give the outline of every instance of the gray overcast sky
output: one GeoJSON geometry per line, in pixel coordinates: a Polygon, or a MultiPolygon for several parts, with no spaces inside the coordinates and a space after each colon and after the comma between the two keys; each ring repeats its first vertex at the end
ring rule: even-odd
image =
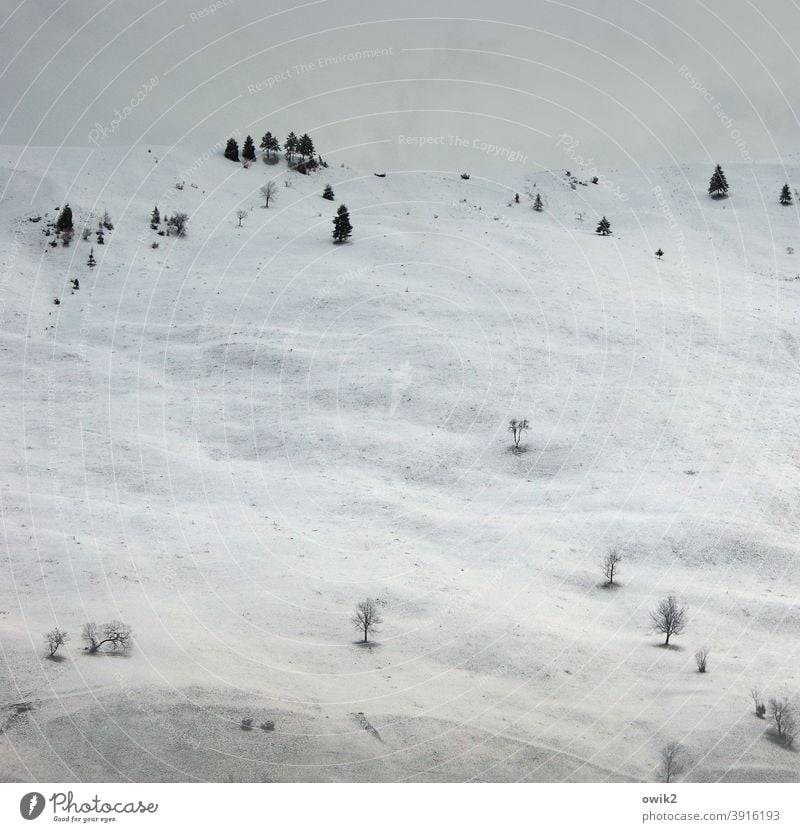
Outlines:
{"type": "Polygon", "coordinates": [[[576,139],[574,151],[602,168],[701,160],[741,161],[777,157],[800,150],[798,104],[800,10],[792,0],[646,0],[572,0],[563,3],[540,0],[449,0],[318,0],[295,5],[277,0],[164,0],[24,0],[4,0],[0,33],[0,144],[87,145],[91,135],[100,144],[188,144],[202,148],[231,133],[310,131],[323,155],[360,166],[491,169],[503,165],[566,167],[561,133],[576,139]],[[404,142],[409,134],[443,138],[421,150],[404,142]],[[482,143],[499,146],[495,159],[482,143]]]}

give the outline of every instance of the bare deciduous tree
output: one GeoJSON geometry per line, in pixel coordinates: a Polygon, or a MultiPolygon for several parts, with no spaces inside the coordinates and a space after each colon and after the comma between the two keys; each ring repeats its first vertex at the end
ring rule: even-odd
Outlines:
{"type": "Polygon", "coordinates": [[[268,209],[270,201],[276,198],[276,186],[273,180],[261,187],[260,192],[265,202],[264,207],[268,209]]]}
{"type": "Polygon", "coordinates": [[[511,419],[508,428],[512,435],[515,449],[519,450],[523,432],[529,430],[529,424],[527,419],[523,418],[524,419],[511,419]]]}
{"type": "Polygon", "coordinates": [[[238,227],[242,227],[242,222],[248,215],[248,211],[245,209],[239,209],[236,211],[236,215],[238,222],[238,227]]]}
{"type": "Polygon", "coordinates": [[[614,580],[614,576],[619,567],[622,557],[617,549],[610,549],[605,556],[603,563],[603,573],[609,586],[613,585],[614,580]]]}
{"type": "Polygon", "coordinates": [[[686,759],[685,748],[678,743],[673,741],[665,745],[660,752],[661,762],[658,771],[661,782],[669,783],[684,770],[686,759]]]}
{"type": "Polygon", "coordinates": [[[751,697],[753,701],[756,716],[763,719],[765,717],[766,707],[763,701],[761,693],[758,687],[754,686],[751,690],[751,697]]]}
{"type": "Polygon", "coordinates": [[[374,635],[379,632],[377,625],[381,624],[383,620],[377,608],[375,601],[371,599],[367,599],[357,603],[355,609],[352,619],[352,622],[356,629],[363,632],[364,637],[363,640],[366,644],[371,631],[374,635]]]}
{"type": "Polygon", "coordinates": [[[710,652],[710,648],[702,647],[695,652],[695,659],[698,670],[701,673],[705,673],[707,668],[707,660],[710,652]]]}
{"type": "Polygon", "coordinates": [[[57,627],[45,634],[45,637],[49,650],[49,656],[53,657],[59,648],[64,645],[68,638],[67,632],[57,627]]]}
{"type": "Polygon", "coordinates": [[[675,596],[671,595],[661,601],[655,611],[651,613],[651,621],[654,631],[659,632],[665,635],[664,646],[668,646],[671,635],[679,635],[684,631],[686,623],[686,609],[678,601],[675,596]]]}
{"type": "Polygon", "coordinates": [[[133,635],[131,628],[119,620],[115,620],[105,624],[101,628],[96,624],[91,622],[84,625],[82,636],[87,644],[86,650],[91,653],[97,653],[105,644],[110,644],[114,650],[121,649],[125,650],[131,646],[133,635]]]}
{"type": "Polygon", "coordinates": [[[770,719],[774,724],[779,738],[782,739],[785,745],[790,746],[793,742],[796,732],[796,721],[792,707],[788,700],[772,698],[769,701],[769,711],[770,719]]]}

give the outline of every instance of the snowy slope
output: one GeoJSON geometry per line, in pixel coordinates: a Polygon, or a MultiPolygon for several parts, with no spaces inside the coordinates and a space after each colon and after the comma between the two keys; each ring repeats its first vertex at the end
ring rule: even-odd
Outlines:
{"type": "Polygon", "coordinates": [[[339,166],[304,177],[280,165],[245,168],[188,148],[132,147],[93,151],[2,148],[2,509],[6,577],[0,585],[3,726],[0,759],[8,780],[358,780],[651,780],[661,745],[676,738],[690,750],[686,779],[797,780],[800,766],[753,715],[748,690],[757,683],[767,695],[792,695],[798,687],[797,455],[799,255],[798,210],[777,205],[783,165],[726,165],[732,198],[717,202],[705,196],[710,166],[607,173],[602,183],[571,186],[562,171],[546,172],[511,185],[440,171],[388,171],[385,178],[339,166]],[[118,617],[134,625],[136,648],[125,658],[83,656],[78,636],[83,622],[118,617]],[[116,226],[102,247],[77,235],[70,248],[49,248],[41,228],[68,198],[79,230],[108,209],[116,226]],[[649,630],[649,611],[670,591],[689,604],[690,626],[667,652],[649,630]],[[385,623],[375,644],[360,648],[350,621],[353,603],[368,595],[380,600],[385,623]],[[162,238],[148,228],[152,205],[191,216],[186,239],[162,238]],[[43,660],[42,634],[57,624],[73,635],[60,663],[43,660]],[[602,589],[599,562],[610,545],[624,553],[619,589],[602,589]],[[349,206],[355,234],[346,246],[331,245],[331,218],[341,201],[349,206]],[[512,454],[506,424],[513,415],[531,420],[525,454],[512,454]],[[697,675],[692,655],[701,644],[711,646],[710,673],[697,675]],[[263,209],[258,190],[270,178],[280,186],[275,204],[263,209]],[[239,730],[247,717],[275,720],[275,732],[239,730]],[[601,214],[612,222],[611,238],[593,233],[601,214]],[[327,181],[337,193],[333,203],[319,197],[327,181]],[[529,207],[538,191],[546,204],[541,215],[529,207]],[[240,229],[233,213],[251,209],[240,229]],[[85,265],[92,246],[99,266],[85,265]]]}

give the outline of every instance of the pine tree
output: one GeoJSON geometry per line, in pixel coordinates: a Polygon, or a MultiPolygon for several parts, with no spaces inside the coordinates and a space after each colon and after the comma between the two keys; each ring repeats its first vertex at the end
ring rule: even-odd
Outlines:
{"type": "Polygon", "coordinates": [[[239,148],[238,144],[234,138],[229,138],[226,147],[224,154],[225,158],[236,162],[240,162],[239,153],[239,148]]]}
{"type": "Polygon", "coordinates": [[[73,218],[71,209],[68,203],[66,203],[60,212],[56,222],[56,228],[58,232],[73,231],[73,218]]]}
{"type": "Polygon", "coordinates": [[[159,209],[158,209],[157,204],[152,211],[150,225],[151,229],[156,230],[161,221],[159,209]]]}
{"type": "Polygon", "coordinates": [[[308,158],[314,158],[315,150],[313,142],[308,134],[304,133],[298,141],[297,148],[300,155],[304,160],[308,158]]]}
{"type": "Polygon", "coordinates": [[[322,195],[323,198],[332,201],[335,197],[335,195],[331,185],[327,184],[324,189],[322,195]]]}
{"type": "Polygon", "coordinates": [[[93,251],[93,247],[90,251],[90,253],[89,257],[87,261],[87,266],[90,268],[94,268],[96,265],[96,261],[94,257],[93,251]]]}
{"type": "Polygon", "coordinates": [[[298,150],[298,139],[293,131],[289,133],[284,144],[284,148],[287,161],[291,161],[298,150]]]}
{"type": "Polygon", "coordinates": [[[663,257],[664,253],[662,249],[658,248],[655,252],[655,256],[656,256],[660,259],[663,257]]]}
{"type": "Polygon", "coordinates": [[[543,203],[541,197],[539,193],[537,193],[533,206],[533,210],[539,212],[543,212],[543,203]]]}
{"type": "Polygon", "coordinates": [[[783,188],[782,188],[779,200],[781,205],[792,205],[792,196],[790,188],[788,184],[784,184],[783,188]]]}
{"type": "Polygon", "coordinates": [[[260,145],[261,149],[265,151],[268,154],[273,154],[280,151],[280,143],[277,138],[273,136],[271,132],[268,131],[262,138],[260,145]]]}
{"type": "Polygon", "coordinates": [[[332,234],[335,243],[340,243],[345,241],[351,234],[353,229],[351,224],[347,207],[342,203],[337,210],[337,214],[333,221],[334,229],[332,234]]]}
{"type": "Polygon", "coordinates": [[[709,184],[708,192],[713,198],[718,198],[726,196],[729,188],[725,175],[719,164],[717,164],[709,184]]]}
{"type": "Polygon", "coordinates": [[[612,234],[610,223],[604,215],[599,222],[596,229],[596,233],[605,236],[612,234]]]}
{"type": "Polygon", "coordinates": [[[243,158],[247,161],[253,161],[256,157],[256,151],[252,137],[248,135],[245,140],[242,151],[243,158]]]}
{"type": "Polygon", "coordinates": [[[98,245],[104,245],[104,235],[102,229],[98,229],[96,233],[96,241],[98,245]]]}

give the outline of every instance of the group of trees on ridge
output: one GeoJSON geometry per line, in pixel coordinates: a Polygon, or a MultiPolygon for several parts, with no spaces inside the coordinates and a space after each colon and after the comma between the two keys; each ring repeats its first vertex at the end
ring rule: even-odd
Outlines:
{"type": "MultiPolygon", "coordinates": [[[[298,137],[294,131],[290,132],[282,145],[277,137],[268,131],[264,134],[259,145],[264,161],[268,163],[274,163],[283,148],[285,160],[303,174],[317,167],[327,165],[317,153],[313,141],[309,135],[305,133],[298,137]]],[[[224,153],[225,158],[235,162],[243,162],[247,164],[258,158],[253,136],[247,135],[240,150],[238,142],[232,137],[228,139],[224,153]]]]}

